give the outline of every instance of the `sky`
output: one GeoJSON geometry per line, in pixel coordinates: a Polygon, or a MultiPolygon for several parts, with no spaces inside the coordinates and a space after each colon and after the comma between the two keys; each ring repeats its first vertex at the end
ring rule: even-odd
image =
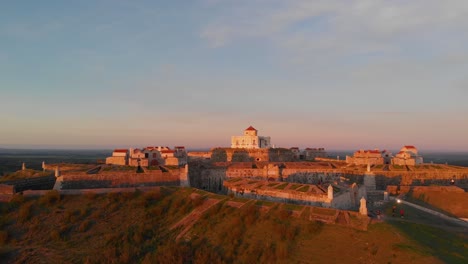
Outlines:
{"type": "Polygon", "coordinates": [[[281,147],[323,147],[336,150],[369,148],[394,149],[410,144],[424,150],[468,151],[468,1],[464,0],[287,0],[178,0],[168,1],[156,0],[4,1],[0,1],[0,148],[91,148],[142,147],[150,145],[184,145],[189,148],[230,147],[230,136],[242,134],[244,129],[251,125],[258,129],[260,135],[271,136],[272,144],[281,147]]]}

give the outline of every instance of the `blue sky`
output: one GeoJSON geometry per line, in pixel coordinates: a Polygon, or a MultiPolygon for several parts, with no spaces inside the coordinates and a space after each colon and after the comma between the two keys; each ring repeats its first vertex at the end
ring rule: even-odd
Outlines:
{"type": "Polygon", "coordinates": [[[468,1],[423,0],[407,1],[355,0],[297,1],[263,0],[135,1],[125,0],[59,1],[18,1],[2,1],[0,15],[0,147],[15,147],[98,148],[155,145],[198,147],[229,146],[231,135],[238,135],[251,124],[262,134],[270,136],[276,146],[325,147],[329,149],[386,148],[397,149],[404,144],[414,144],[422,150],[468,150],[468,1]]]}

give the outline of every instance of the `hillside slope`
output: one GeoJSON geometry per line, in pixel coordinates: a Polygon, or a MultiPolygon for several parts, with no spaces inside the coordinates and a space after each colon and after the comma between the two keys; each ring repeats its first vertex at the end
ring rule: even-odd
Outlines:
{"type": "Polygon", "coordinates": [[[94,194],[61,196],[56,192],[52,191],[41,197],[31,198],[16,195],[11,203],[1,203],[0,232],[0,260],[7,263],[200,263],[368,263],[450,263],[462,263],[468,260],[466,249],[467,245],[465,238],[450,234],[444,241],[454,252],[443,252],[421,245],[405,236],[403,232],[388,224],[382,223],[370,225],[368,231],[362,231],[337,225],[329,225],[292,216],[293,207],[272,203],[267,207],[259,207],[255,201],[240,201],[236,198],[211,194],[189,188],[162,188],[149,192],[94,194]]]}

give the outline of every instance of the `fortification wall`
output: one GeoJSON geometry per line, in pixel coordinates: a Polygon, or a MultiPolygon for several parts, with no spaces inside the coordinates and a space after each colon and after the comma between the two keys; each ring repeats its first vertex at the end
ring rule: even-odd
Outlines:
{"type": "Polygon", "coordinates": [[[11,195],[15,193],[15,186],[11,185],[4,184],[0,184],[0,195],[11,195]]]}
{"type": "Polygon", "coordinates": [[[211,150],[211,160],[214,162],[256,162],[260,161],[283,162],[294,161],[298,160],[294,153],[289,149],[278,148],[272,149],[273,148],[265,149],[249,149],[227,148],[216,148],[211,150]]]}
{"type": "Polygon", "coordinates": [[[359,200],[363,197],[367,199],[367,194],[365,186],[361,186],[358,188],[357,186],[350,188],[350,189],[340,193],[334,195],[331,207],[338,209],[355,210],[359,209],[359,200]]]}
{"type": "Polygon", "coordinates": [[[325,170],[321,169],[299,168],[286,168],[282,170],[282,177],[285,181],[292,182],[312,184],[317,184],[321,182],[330,182],[338,180],[342,174],[340,170],[325,170]]]}
{"type": "MultiPolygon", "coordinates": [[[[468,170],[438,170],[436,171],[424,171],[420,172],[408,171],[382,171],[374,172],[376,181],[376,188],[379,190],[385,190],[388,185],[429,185],[433,184],[438,185],[448,185],[451,179],[456,178],[457,184],[464,185],[468,184],[468,170]]],[[[363,179],[363,173],[344,170],[342,174],[343,177],[350,179],[351,182],[355,182],[362,185],[363,179]]]]}
{"type": "Polygon", "coordinates": [[[191,162],[188,166],[188,178],[190,183],[190,187],[193,187],[213,192],[219,192],[223,193],[225,190],[222,184],[226,177],[226,173],[227,167],[223,166],[211,166],[211,164],[206,162],[191,162]]]}
{"type": "Polygon", "coordinates": [[[106,172],[101,172],[97,174],[88,174],[83,172],[67,174],[63,175],[62,189],[76,189],[99,188],[133,187],[150,186],[176,186],[180,185],[179,171],[163,172],[159,170],[151,171],[143,173],[138,173],[125,171],[119,172],[112,171],[106,172]]]}
{"type": "Polygon", "coordinates": [[[327,195],[320,195],[307,193],[296,191],[288,190],[290,191],[282,190],[284,191],[279,190],[277,191],[269,189],[250,189],[243,187],[239,188],[235,187],[231,187],[228,189],[228,193],[231,193],[238,197],[241,197],[251,199],[257,199],[278,202],[282,202],[298,204],[307,205],[317,206],[321,206],[325,203],[327,203],[327,195]]]}
{"type": "Polygon", "coordinates": [[[14,187],[16,192],[21,192],[27,190],[47,190],[52,189],[54,185],[56,180],[55,176],[50,176],[38,177],[21,179],[6,181],[2,182],[2,184],[11,185],[15,186],[14,187]]]}
{"type": "MultiPolygon", "coordinates": [[[[304,163],[276,163],[260,162],[238,163],[220,162],[214,163],[207,161],[201,162],[191,162],[189,166],[189,172],[190,186],[214,192],[225,191],[221,186],[223,181],[229,178],[248,178],[252,179],[282,181],[309,184],[318,184],[322,182],[332,182],[344,180],[349,184],[356,183],[363,186],[365,171],[360,171],[334,168],[326,164],[321,168],[316,165],[304,163]]],[[[374,171],[376,186],[376,190],[385,190],[388,185],[429,185],[433,184],[444,185],[449,185],[451,179],[455,177],[457,185],[468,185],[468,169],[446,169],[448,170],[420,171],[374,171]]]]}

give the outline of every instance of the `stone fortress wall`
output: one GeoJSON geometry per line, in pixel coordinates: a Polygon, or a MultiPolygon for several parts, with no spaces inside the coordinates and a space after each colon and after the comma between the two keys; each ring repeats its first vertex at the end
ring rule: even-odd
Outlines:
{"type": "MultiPolygon", "coordinates": [[[[364,182],[365,169],[359,170],[354,170],[346,168],[341,168],[337,165],[333,166],[326,166],[323,162],[321,167],[314,166],[317,162],[310,163],[306,162],[291,162],[287,163],[273,162],[264,163],[258,162],[226,162],[212,163],[204,161],[202,162],[192,162],[189,164],[188,175],[192,187],[216,192],[223,191],[222,182],[230,178],[245,178],[261,180],[279,181],[309,184],[317,184],[321,182],[332,182],[340,180],[348,182],[349,184],[356,183],[361,186],[364,182]]],[[[403,171],[390,171],[376,170],[372,171],[377,190],[385,191],[387,185],[422,185],[441,184],[446,185],[455,177],[457,184],[468,186],[468,168],[449,166],[444,167],[439,170],[403,171]]]]}
{"type": "Polygon", "coordinates": [[[86,167],[81,169],[72,167],[67,170],[67,168],[63,168],[60,173],[62,180],[62,189],[78,189],[101,188],[137,187],[152,186],[189,186],[187,173],[188,173],[187,167],[181,167],[170,169],[166,167],[161,167],[161,169],[156,169],[152,170],[146,169],[138,173],[135,169],[124,167],[124,170],[118,170],[123,167],[105,165],[92,168],[86,167]]]}

